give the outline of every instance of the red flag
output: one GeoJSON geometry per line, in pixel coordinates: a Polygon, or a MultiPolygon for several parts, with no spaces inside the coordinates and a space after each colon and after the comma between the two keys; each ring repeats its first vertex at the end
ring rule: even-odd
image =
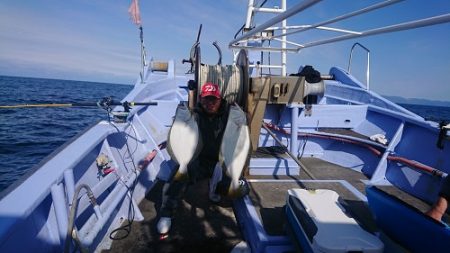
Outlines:
{"type": "Polygon", "coordinates": [[[128,10],[128,11],[133,22],[134,23],[139,26],[141,25],[141,20],[139,7],[138,2],[138,0],[132,0],[131,4],[128,10]]]}

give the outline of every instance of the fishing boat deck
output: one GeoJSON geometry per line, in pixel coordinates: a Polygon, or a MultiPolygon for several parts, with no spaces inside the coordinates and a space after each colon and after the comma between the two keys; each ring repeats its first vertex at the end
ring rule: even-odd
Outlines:
{"type": "MultiPolygon", "coordinates": [[[[203,180],[189,188],[174,217],[170,237],[161,241],[156,230],[157,214],[161,201],[161,194],[163,183],[159,180],[139,206],[144,215],[145,220],[141,222],[133,222],[130,234],[124,239],[113,242],[112,250],[104,252],[174,252],[182,250],[184,252],[200,252],[204,251],[221,252],[228,252],[243,239],[234,215],[231,201],[226,199],[217,205],[210,202],[207,196],[207,180],[203,180]]],[[[301,160],[318,180],[333,180],[333,182],[305,182],[311,179],[301,172],[301,176],[247,176],[251,186],[250,198],[257,210],[266,232],[270,235],[286,235],[285,221],[280,222],[280,217],[284,217],[285,194],[288,189],[303,187],[310,189],[332,189],[340,194],[343,206],[351,212],[352,216],[356,217],[368,231],[376,231],[376,226],[365,203],[337,180],[345,180],[351,183],[359,192],[364,193],[364,184],[362,180],[368,180],[361,173],[313,158],[308,158],[301,160]],[[273,182],[257,182],[261,179],[273,179],[273,182]]],[[[121,237],[121,233],[115,236],[121,237]]]]}
{"type": "MultiPolygon", "coordinates": [[[[159,180],[139,206],[144,215],[145,220],[141,222],[133,222],[131,232],[125,239],[113,242],[112,250],[103,252],[203,252],[230,252],[239,242],[244,240],[239,230],[239,226],[233,212],[232,201],[225,199],[216,205],[210,202],[207,197],[208,187],[208,180],[203,180],[189,188],[174,217],[169,238],[160,241],[156,230],[157,214],[161,201],[161,194],[163,183],[159,180]]],[[[289,236],[284,211],[287,190],[294,188],[319,189],[329,189],[337,192],[340,196],[339,201],[347,213],[357,221],[362,228],[372,233],[379,232],[372,215],[365,201],[365,181],[369,180],[362,173],[315,158],[303,158],[301,161],[317,181],[312,180],[302,171],[299,176],[247,176],[251,189],[249,197],[260,219],[265,232],[270,236],[289,236]]],[[[425,212],[430,206],[426,203],[392,186],[383,186],[379,188],[388,193],[401,199],[418,210],[425,212]]]]}
{"type": "MultiPolygon", "coordinates": [[[[203,180],[188,188],[184,198],[178,207],[173,218],[172,227],[169,237],[164,240],[159,240],[159,235],[156,230],[156,224],[158,220],[157,209],[158,211],[161,203],[163,181],[157,182],[155,186],[146,196],[139,206],[144,216],[144,221],[138,222],[133,222],[130,234],[124,239],[114,241],[111,249],[103,252],[213,252],[230,252],[234,246],[243,240],[233,213],[231,201],[224,199],[218,204],[214,204],[210,202],[207,195],[208,189],[208,180],[203,180]]],[[[120,237],[121,233],[115,236],[120,237]]]]}
{"type": "MultiPolygon", "coordinates": [[[[384,242],[389,244],[389,249],[398,252],[405,252],[405,249],[384,235],[379,229],[376,224],[372,214],[364,200],[365,196],[365,182],[369,179],[361,173],[317,158],[304,158],[300,160],[318,181],[314,181],[305,173],[301,171],[300,176],[249,176],[248,179],[251,185],[251,191],[249,196],[255,208],[265,232],[270,236],[289,236],[289,228],[286,222],[284,208],[286,201],[286,191],[293,188],[318,189],[329,189],[338,193],[340,197],[338,201],[349,215],[350,217],[354,218],[361,227],[367,231],[373,233],[381,233],[384,242]]],[[[432,207],[427,203],[393,186],[376,186],[381,190],[397,198],[423,214],[432,207]]],[[[448,212],[443,216],[443,221],[450,221],[448,212]]]]}
{"type": "Polygon", "coordinates": [[[329,189],[338,193],[340,197],[339,200],[341,204],[351,216],[357,220],[364,229],[371,232],[376,232],[376,225],[366,204],[360,197],[364,198],[364,180],[368,180],[363,174],[316,158],[303,158],[301,161],[318,181],[315,182],[302,171],[299,176],[248,176],[251,186],[250,198],[256,209],[265,230],[267,234],[272,236],[279,235],[286,235],[286,224],[284,219],[280,223],[280,219],[274,217],[284,217],[284,207],[286,200],[286,191],[293,188],[320,189],[329,189]]]}

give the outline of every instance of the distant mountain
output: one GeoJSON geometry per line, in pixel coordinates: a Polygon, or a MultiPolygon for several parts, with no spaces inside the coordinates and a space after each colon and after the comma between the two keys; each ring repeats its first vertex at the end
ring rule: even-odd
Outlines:
{"type": "Polygon", "coordinates": [[[437,106],[450,107],[450,101],[439,101],[423,99],[415,98],[405,98],[397,96],[389,96],[383,95],[386,99],[390,99],[389,100],[398,104],[409,104],[422,105],[437,106]]]}

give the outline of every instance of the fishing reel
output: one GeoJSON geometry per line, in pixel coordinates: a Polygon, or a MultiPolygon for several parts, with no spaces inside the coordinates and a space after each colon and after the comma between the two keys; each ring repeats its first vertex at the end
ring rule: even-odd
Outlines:
{"type": "Polygon", "coordinates": [[[104,98],[97,102],[97,106],[107,111],[108,115],[108,120],[110,120],[110,115],[112,115],[112,118],[115,123],[125,123],[132,107],[133,106],[140,106],[157,105],[157,102],[133,102],[123,101],[125,102],[114,101],[112,97],[104,97],[104,98]],[[113,111],[113,107],[111,106],[122,106],[124,109],[124,111],[113,111]]]}
{"type": "Polygon", "coordinates": [[[100,108],[106,110],[109,114],[112,110],[113,101],[112,97],[105,97],[103,98],[97,102],[97,104],[100,108]]]}
{"type": "Polygon", "coordinates": [[[98,171],[97,173],[99,177],[104,177],[110,173],[116,171],[114,170],[116,169],[112,168],[111,163],[112,162],[108,156],[106,154],[102,153],[96,158],[96,163],[98,171]]]}
{"type": "Polygon", "coordinates": [[[125,123],[129,114],[131,107],[128,102],[125,102],[121,104],[116,102],[111,98],[113,97],[105,97],[96,103],[102,109],[106,111],[108,115],[108,121],[112,121],[116,123],[125,123]],[[124,107],[124,111],[120,112],[121,111],[113,111],[112,105],[118,105],[118,104],[123,106],[124,107]]]}

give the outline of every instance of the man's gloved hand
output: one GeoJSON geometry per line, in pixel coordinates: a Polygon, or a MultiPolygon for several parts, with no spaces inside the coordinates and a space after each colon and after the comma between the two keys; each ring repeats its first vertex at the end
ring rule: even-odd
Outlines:
{"type": "Polygon", "coordinates": [[[443,185],[442,183],[441,189],[439,193],[439,197],[440,196],[444,198],[448,201],[450,201],[450,176],[447,176],[444,180],[443,185]]]}

